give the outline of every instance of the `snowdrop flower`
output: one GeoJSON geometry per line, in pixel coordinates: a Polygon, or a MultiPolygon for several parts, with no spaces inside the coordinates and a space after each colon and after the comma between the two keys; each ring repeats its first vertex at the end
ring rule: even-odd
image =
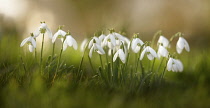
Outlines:
{"type": "Polygon", "coordinates": [[[167,57],[168,56],[168,52],[166,48],[161,45],[159,45],[158,52],[157,51],[158,58],[163,57],[167,57]]]}
{"type": "Polygon", "coordinates": [[[158,42],[158,44],[163,45],[163,47],[166,47],[164,48],[169,47],[169,40],[163,36],[160,36],[158,42]]]}
{"type": "Polygon", "coordinates": [[[27,38],[26,38],[21,42],[20,47],[24,46],[26,43],[27,43],[29,47],[29,51],[32,52],[33,52],[34,48],[36,48],[36,42],[33,36],[33,33],[31,33],[31,36],[27,38]]]}
{"type": "Polygon", "coordinates": [[[117,61],[116,60],[118,56],[122,62],[125,63],[126,59],[126,55],[121,47],[115,54],[113,58],[113,61],[117,61]]]}
{"type": "Polygon", "coordinates": [[[144,49],[141,54],[140,56],[140,60],[142,60],[145,54],[146,53],[149,60],[152,60],[157,57],[157,55],[154,49],[153,49],[149,46],[148,46],[145,48],[144,49]]]}
{"type": "Polygon", "coordinates": [[[34,32],[34,36],[37,37],[38,37],[40,33],[42,34],[47,33],[50,39],[52,39],[52,34],[51,30],[50,30],[45,22],[41,22],[41,24],[37,31],[34,32]]]}
{"type": "Polygon", "coordinates": [[[169,71],[178,72],[182,72],[183,70],[183,65],[181,61],[177,59],[172,58],[170,57],[167,64],[167,70],[169,71]]]}
{"type": "Polygon", "coordinates": [[[62,43],[67,33],[65,31],[61,30],[61,25],[58,30],[54,35],[52,39],[52,43],[54,43],[55,42],[57,38],[61,38],[62,43]]]}
{"type": "Polygon", "coordinates": [[[86,37],[82,42],[80,46],[80,51],[83,52],[84,52],[85,49],[88,43],[88,39],[86,37]]]}
{"type": "Polygon", "coordinates": [[[65,51],[68,45],[69,46],[71,47],[72,45],[74,49],[77,50],[77,46],[78,48],[76,40],[69,34],[71,33],[67,33],[66,39],[64,40],[63,47],[64,52],[65,51]]]}
{"type": "Polygon", "coordinates": [[[182,37],[179,37],[178,41],[176,45],[176,49],[179,54],[181,54],[182,51],[185,47],[186,51],[188,51],[189,53],[190,49],[188,42],[182,37]]]}
{"type": "Polygon", "coordinates": [[[116,41],[115,36],[111,33],[107,35],[104,39],[102,45],[102,47],[107,46],[111,49],[113,49],[116,45],[116,41]]]}
{"type": "Polygon", "coordinates": [[[131,48],[134,53],[138,53],[140,50],[142,46],[143,45],[144,45],[143,41],[138,38],[134,38],[131,43],[131,48]]]}
{"type": "Polygon", "coordinates": [[[93,51],[98,53],[99,54],[103,55],[104,53],[105,55],[105,52],[101,46],[97,44],[95,40],[94,39],[93,44],[91,48],[89,54],[90,59],[92,56],[93,51]]]}
{"type": "Polygon", "coordinates": [[[98,37],[94,36],[94,38],[93,36],[88,45],[89,50],[93,45],[93,41],[94,41],[99,45],[101,45],[101,41],[98,37]]]}

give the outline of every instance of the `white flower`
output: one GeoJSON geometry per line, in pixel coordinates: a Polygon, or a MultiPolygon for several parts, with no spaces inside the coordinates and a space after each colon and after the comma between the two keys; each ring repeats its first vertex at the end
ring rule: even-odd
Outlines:
{"type": "Polygon", "coordinates": [[[77,50],[77,46],[78,48],[76,40],[70,35],[67,35],[65,41],[64,39],[63,48],[64,52],[65,51],[68,45],[69,46],[71,47],[72,45],[74,49],[77,50]]]}
{"type": "Polygon", "coordinates": [[[131,43],[131,48],[134,53],[138,53],[140,50],[143,44],[144,44],[143,41],[138,38],[134,38],[131,43]]]}
{"type": "Polygon", "coordinates": [[[163,36],[160,36],[158,42],[158,44],[162,44],[164,48],[165,46],[165,48],[168,47],[169,47],[169,43],[168,39],[163,36]]]}
{"type": "Polygon", "coordinates": [[[52,39],[52,43],[54,43],[57,38],[61,38],[62,43],[63,41],[63,40],[66,34],[66,32],[60,29],[54,34],[54,35],[52,39]]]}
{"type": "Polygon", "coordinates": [[[105,52],[101,46],[94,42],[92,47],[91,48],[89,54],[90,59],[92,56],[93,51],[98,53],[99,54],[103,55],[104,53],[105,55],[105,52]]]}
{"type": "Polygon", "coordinates": [[[102,47],[107,46],[111,49],[113,49],[116,45],[116,41],[115,36],[111,33],[107,35],[104,39],[102,45],[102,47]]]}
{"type": "Polygon", "coordinates": [[[120,48],[115,54],[113,58],[113,61],[117,61],[116,60],[118,56],[122,62],[125,63],[126,59],[126,55],[122,49],[120,48]]]}
{"type": "Polygon", "coordinates": [[[153,49],[149,46],[147,46],[142,52],[140,56],[140,60],[142,60],[145,54],[146,53],[149,60],[152,60],[157,57],[157,55],[154,49],[153,49]]]}
{"type": "Polygon", "coordinates": [[[157,51],[158,58],[163,57],[167,57],[168,56],[168,52],[166,48],[161,45],[159,45],[158,52],[157,51]]]}
{"type": "Polygon", "coordinates": [[[88,45],[89,50],[93,45],[93,41],[95,40],[95,42],[99,45],[101,45],[101,40],[99,40],[99,38],[94,36],[94,38],[93,36],[88,45]]]}
{"type": "Polygon", "coordinates": [[[167,70],[169,71],[178,72],[182,72],[183,70],[183,65],[181,61],[177,59],[169,58],[167,65],[167,70]]]}
{"type": "Polygon", "coordinates": [[[33,36],[29,36],[31,37],[26,38],[21,42],[20,47],[21,47],[27,43],[29,46],[29,51],[32,52],[33,52],[34,48],[36,48],[36,42],[33,36]]]}
{"type": "Polygon", "coordinates": [[[88,43],[88,39],[86,37],[82,42],[80,46],[80,51],[83,52],[84,52],[85,49],[88,43]]]}
{"type": "Polygon", "coordinates": [[[52,34],[51,30],[50,30],[45,22],[41,22],[41,24],[37,31],[34,32],[34,37],[38,37],[41,32],[42,34],[47,33],[50,39],[52,39],[52,34]]]}
{"type": "Polygon", "coordinates": [[[179,37],[178,41],[176,45],[176,49],[179,54],[181,54],[182,51],[185,47],[186,51],[188,51],[189,53],[190,49],[188,42],[182,37],[179,37]]]}

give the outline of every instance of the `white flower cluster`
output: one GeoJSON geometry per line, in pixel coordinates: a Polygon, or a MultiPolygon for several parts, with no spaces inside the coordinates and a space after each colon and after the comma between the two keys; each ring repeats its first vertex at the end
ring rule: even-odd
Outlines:
{"type": "MultiPolygon", "coordinates": [[[[168,71],[179,72],[183,71],[183,65],[181,61],[172,57],[169,53],[167,49],[170,48],[170,42],[168,39],[161,35],[160,36],[157,43],[158,44],[158,48],[157,53],[148,43],[144,43],[141,39],[137,37],[136,33],[131,41],[127,38],[121,34],[116,32],[112,29],[111,29],[109,34],[107,35],[103,34],[103,33],[98,37],[95,36],[88,42],[86,38],[81,45],[81,50],[84,51],[87,47],[89,50],[89,56],[91,59],[93,52],[99,53],[98,54],[102,55],[107,53],[107,55],[112,55],[114,63],[118,57],[122,62],[122,63],[126,63],[126,59],[130,50],[134,52],[135,53],[140,53],[140,60],[143,60],[144,56],[146,55],[149,60],[154,60],[154,58],[160,58],[162,57],[167,58],[168,62],[167,63],[167,69],[168,71]]],[[[20,46],[22,47],[26,42],[29,46],[29,51],[32,52],[36,47],[36,37],[37,37],[41,34],[45,34],[46,32],[51,40],[52,38],[52,43],[54,43],[58,37],[59,38],[60,38],[63,43],[63,50],[66,50],[68,46],[71,46],[76,50],[78,46],[76,40],[72,37],[70,33],[68,31],[67,33],[61,29],[61,27],[60,26],[58,30],[53,36],[51,31],[47,26],[45,22],[41,22],[41,24],[37,31],[33,33],[27,38],[23,40],[20,46]]],[[[176,49],[178,54],[182,54],[183,49],[186,49],[189,53],[190,49],[188,42],[181,36],[180,35],[178,41],[176,45],[176,49]]]]}
{"type": "Polygon", "coordinates": [[[69,46],[74,46],[72,47],[76,50],[78,46],[77,47],[77,43],[76,41],[71,35],[69,32],[67,34],[65,31],[61,30],[61,28],[60,26],[58,30],[53,36],[51,31],[52,30],[50,30],[45,22],[41,22],[41,24],[35,32],[31,33],[31,36],[27,37],[29,38],[26,38],[21,42],[20,47],[24,46],[27,43],[29,47],[29,51],[32,52],[33,52],[36,47],[36,38],[41,34],[43,34],[47,33],[49,37],[49,39],[52,39],[52,43],[54,43],[58,37],[59,38],[60,38],[63,43],[63,50],[67,50],[65,49],[69,46]]]}
{"type": "MultiPolygon", "coordinates": [[[[90,48],[89,55],[89,56],[91,59],[93,51],[94,52],[98,52],[97,53],[102,55],[105,54],[105,53],[104,49],[108,49],[108,55],[111,55],[111,53],[114,53],[113,60],[114,62],[119,57],[120,60],[124,63],[126,63],[126,59],[129,52],[130,47],[131,45],[131,50],[135,53],[141,53],[140,58],[141,61],[144,57],[146,55],[149,60],[154,60],[154,58],[159,58],[163,57],[168,59],[167,68],[168,71],[178,72],[182,72],[183,70],[183,65],[181,61],[170,56],[168,50],[166,49],[170,48],[170,43],[168,39],[161,35],[158,40],[158,51],[156,52],[152,47],[145,44],[141,39],[136,36],[135,35],[131,42],[129,39],[122,35],[118,33],[114,32],[114,30],[112,30],[107,36],[104,34],[102,34],[98,37],[94,36],[88,43],[87,39],[84,40],[81,46],[81,50],[84,51],[86,44],[89,50],[90,48]]],[[[184,48],[189,52],[190,50],[188,42],[182,37],[180,36],[178,41],[176,45],[176,49],[179,55],[180,54],[184,48]]]]}

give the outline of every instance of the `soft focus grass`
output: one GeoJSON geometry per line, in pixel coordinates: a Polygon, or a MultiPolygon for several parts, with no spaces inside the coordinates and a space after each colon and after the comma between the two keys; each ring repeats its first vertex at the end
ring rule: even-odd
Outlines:
{"type": "MultiPolygon", "coordinates": [[[[14,36],[5,36],[0,38],[0,107],[18,107],[22,108],[29,107],[61,107],[79,107],[77,108],[85,107],[90,108],[94,107],[107,108],[107,107],[114,108],[140,107],[181,108],[191,107],[194,108],[210,108],[210,88],[209,84],[210,80],[210,63],[209,50],[201,50],[192,48],[190,53],[185,53],[179,58],[183,61],[184,67],[184,71],[181,73],[166,72],[166,75],[164,81],[161,85],[155,85],[155,83],[145,83],[144,88],[140,91],[133,88],[135,84],[131,81],[124,85],[107,86],[103,81],[96,76],[91,76],[91,70],[87,57],[84,61],[83,68],[85,74],[83,79],[79,80],[75,76],[76,70],[81,59],[81,55],[79,51],[75,51],[70,48],[65,52],[63,54],[62,61],[65,61],[67,67],[59,77],[52,85],[47,75],[41,75],[34,64],[34,59],[31,53],[27,51],[26,47],[22,48],[19,47],[21,41],[14,36]],[[24,61],[27,71],[24,71],[23,64],[24,61]],[[70,65],[75,65],[73,70],[70,65]],[[22,56],[23,62],[20,61],[22,56]]],[[[44,62],[48,57],[44,53],[45,57],[44,62]]],[[[97,60],[92,62],[97,63],[97,60]]],[[[58,54],[59,50],[55,52],[58,54]]],[[[99,65],[97,64],[93,66],[99,65]]]]}

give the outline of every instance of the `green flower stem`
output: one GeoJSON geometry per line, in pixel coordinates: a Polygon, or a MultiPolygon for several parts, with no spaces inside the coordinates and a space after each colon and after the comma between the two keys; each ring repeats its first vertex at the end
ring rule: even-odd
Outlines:
{"type": "Polygon", "coordinates": [[[43,55],[43,51],[44,47],[43,49],[44,45],[44,32],[43,34],[42,41],[41,50],[40,63],[40,70],[42,75],[42,67],[43,55]]]}
{"type": "MultiPolygon", "coordinates": [[[[35,54],[34,52],[35,56],[35,62],[37,59],[37,51],[35,47],[35,54]]],[[[36,42],[36,38],[34,38],[35,40],[36,42]]]]}
{"type": "Polygon", "coordinates": [[[88,55],[89,62],[93,71],[94,75],[95,73],[92,62],[90,57],[88,55]]]}
{"type": "Polygon", "coordinates": [[[159,72],[161,66],[164,60],[164,56],[161,60],[161,61],[157,69],[156,73],[159,72]]]}
{"type": "Polygon", "coordinates": [[[53,44],[52,57],[53,60],[55,48],[55,41],[53,44]]]}
{"type": "MultiPolygon", "coordinates": [[[[53,83],[57,75],[59,68],[61,58],[63,50],[63,44],[62,42],[62,46],[60,51],[60,55],[59,56],[57,65],[55,75],[54,75],[52,83],[53,83]]],[[[64,40],[63,41],[66,39],[64,37],[64,40]]]]}
{"type": "Polygon", "coordinates": [[[151,69],[150,67],[150,72],[153,72],[154,65],[156,60],[156,58],[154,58],[152,65],[151,69]]]}
{"type": "Polygon", "coordinates": [[[104,69],[103,64],[102,58],[100,54],[99,55],[101,64],[102,70],[104,69]]]}

